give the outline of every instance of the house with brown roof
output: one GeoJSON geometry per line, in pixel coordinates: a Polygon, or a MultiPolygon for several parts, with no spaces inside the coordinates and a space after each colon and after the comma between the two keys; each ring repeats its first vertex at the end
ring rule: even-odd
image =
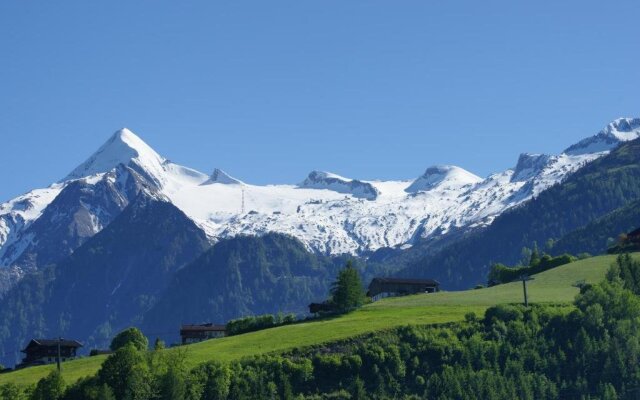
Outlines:
{"type": "Polygon", "coordinates": [[[60,352],[60,361],[63,362],[77,358],[77,349],[83,346],[81,343],[75,340],[57,339],[32,339],[21,352],[25,353],[25,356],[20,364],[17,365],[16,368],[21,368],[29,366],[49,364],[56,363],[58,355],[58,347],[60,352]]]}
{"type": "Polygon", "coordinates": [[[418,279],[396,278],[374,278],[371,282],[368,289],[367,295],[374,301],[387,297],[391,297],[423,293],[433,293],[439,291],[439,282],[432,279],[418,279]]]}
{"type": "Polygon", "coordinates": [[[182,340],[182,344],[188,344],[195,343],[210,339],[223,337],[226,336],[226,325],[218,325],[210,323],[195,325],[181,325],[180,334],[182,340]]]}

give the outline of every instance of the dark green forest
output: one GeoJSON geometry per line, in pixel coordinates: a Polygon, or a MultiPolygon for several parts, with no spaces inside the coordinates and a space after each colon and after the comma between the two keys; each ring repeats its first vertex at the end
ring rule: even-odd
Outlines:
{"type": "Polygon", "coordinates": [[[591,254],[601,254],[606,252],[611,245],[615,245],[619,234],[629,232],[640,227],[640,201],[636,201],[627,205],[591,222],[585,226],[570,233],[554,243],[550,250],[557,254],[565,252],[575,254],[579,252],[587,252],[591,254]]]}

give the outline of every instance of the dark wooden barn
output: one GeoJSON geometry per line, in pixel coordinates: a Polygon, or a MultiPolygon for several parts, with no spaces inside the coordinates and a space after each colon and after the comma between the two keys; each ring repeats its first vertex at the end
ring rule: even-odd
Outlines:
{"type": "Polygon", "coordinates": [[[77,349],[83,346],[81,343],[75,340],[57,339],[32,339],[21,352],[25,353],[25,357],[20,364],[15,367],[20,368],[28,366],[49,364],[56,363],[58,355],[58,345],[60,348],[60,361],[63,362],[77,358],[77,349]]]}
{"type": "Polygon", "coordinates": [[[226,336],[226,325],[217,325],[210,323],[205,324],[195,325],[182,325],[180,331],[180,335],[182,339],[182,344],[187,344],[199,342],[210,339],[223,337],[226,336]]]}
{"type": "Polygon", "coordinates": [[[418,279],[396,278],[374,278],[371,282],[369,286],[367,295],[374,301],[387,297],[401,296],[406,295],[422,293],[433,293],[439,291],[439,282],[432,279],[418,279]]]}
{"type": "Polygon", "coordinates": [[[309,309],[310,314],[322,314],[331,313],[335,311],[333,305],[329,303],[324,302],[322,303],[312,303],[308,305],[309,309]]]}
{"type": "Polygon", "coordinates": [[[627,240],[632,243],[636,243],[636,244],[640,243],[640,228],[626,234],[628,235],[627,236],[627,240]]]}

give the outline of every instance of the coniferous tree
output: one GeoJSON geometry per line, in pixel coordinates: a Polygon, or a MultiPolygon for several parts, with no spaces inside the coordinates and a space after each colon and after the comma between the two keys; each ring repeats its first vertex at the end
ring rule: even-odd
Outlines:
{"type": "Polygon", "coordinates": [[[154,350],[156,350],[156,351],[164,349],[166,347],[165,342],[160,339],[161,338],[156,338],[154,345],[154,350]]]}
{"type": "Polygon", "coordinates": [[[351,261],[348,261],[344,269],[340,271],[336,280],[333,284],[331,290],[332,298],[332,302],[336,309],[341,312],[345,312],[360,307],[365,302],[365,294],[359,274],[353,265],[351,261]]]}
{"type": "Polygon", "coordinates": [[[529,266],[536,266],[540,263],[541,259],[537,244],[537,242],[534,242],[534,246],[529,263],[529,266]]]}

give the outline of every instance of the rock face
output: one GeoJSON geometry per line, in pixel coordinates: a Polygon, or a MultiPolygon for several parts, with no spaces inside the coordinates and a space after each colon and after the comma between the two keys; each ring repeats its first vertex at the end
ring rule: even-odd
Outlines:
{"type": "Polygon", "coordinates": [[[132,169],[121,164],[93,183],[80,179],[69,182],[43,211],[41,216],[23,230],[13,242],[3,247],[3,262],[24,269],[29,269],[54,263],[69,255],[78,247],[113,221],[139,192],[145,189],[152,190],[144,179],[132,169]]]}
{"type": "Polygon", "coordinates": [[[539,175],[548,164],[551,158],[551,156],[544,154],[536,154],[523,153],[520,156],[511,179],[512,182],[521,181],[526,181],[535,176],[539,175]]]}
{"type": "Polygon", "coordinates": [[[301,188],[316,189],[323,189],[330,190],[335,192],[349,194],[357,198],[363,198],[369,200],[375,200],[379,194],[379,191],[370,183],[360,181],[343,177],[332,173],[320,171],[312,171],[304,181],[299,185],[301,188]]]}
{"type": "Polygon", "coordinates": [[[211,175],[209,179],[202,184],[211,184],[215,183],[228,184],[243,184],[243,182],[237,179],[232,177],[225,172],[220,169],[216,168],[211,175]]]}

